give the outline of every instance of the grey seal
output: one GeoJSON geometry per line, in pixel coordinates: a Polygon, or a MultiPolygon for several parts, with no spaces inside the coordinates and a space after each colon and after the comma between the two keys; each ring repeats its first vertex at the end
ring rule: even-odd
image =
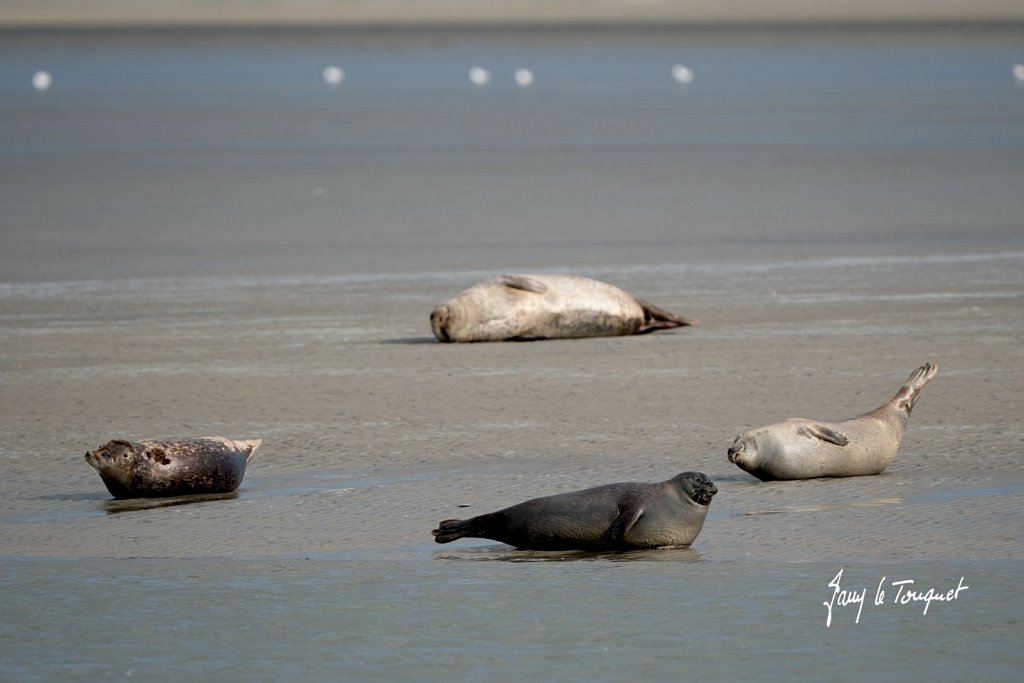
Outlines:
{"type": "Polygon", "coordinates": [[[763,481],[872,475],[882,472],[895,457],[913,408],[923,388],[938,373],[938,364],[927,363],[912,372],[908,379],[890,400],[869,413],[840,422],[825,422],[801,418],[794,418],[752,429],[738,436],[728,451],[728,460],[763,481]]]}
{"type": "Polygon", "coordinates": [[[501,275],[474,285],[434,309],[431,315],[431,327],[437,339],[443,342],[472,342],[594,337],[642,334],[658,330],[697,324],[697,321],[673,314],[635,297],[613,285],[581,276],[559,275],[520,275],[501,275]]]}
{"type": "Polygon", "coordinates": [[[685,472],[661,483],[617,483],[529,500],[498,511],[464,520],[453,519],[441,521],[438,529],[432,530],[436,543],[446,543],[465,537],[488,538],[522,549],[612,551],[691,545],[701,530],[712,498],[719,490],[706,475],[696,472],[685,472]]]}
{"type": "Polygon", "coordinates": [[[143,440],[134,442],[117,438],[85,454],[86,461],[97,470],[108,491],[116,498],[176,496],[190,494],[225,493],[233,491],[241,484],[247,464],[253,453],[262,443],[261,439],[236,441],[217,436],[174,440],[143,440]]]}

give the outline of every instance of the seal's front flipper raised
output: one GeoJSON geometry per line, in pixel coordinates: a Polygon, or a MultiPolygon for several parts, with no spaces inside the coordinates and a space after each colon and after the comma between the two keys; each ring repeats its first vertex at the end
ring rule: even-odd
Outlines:
{"type": "Polygon", "coordinates": [[[698,324],[697,320],[689,319],[672,313],[653,305],[646,301],[637,298],[637,301],[643,309],[644,317],[643,323],[637,331],[638,335],[662,329],[670,329],[682,326],[693,326],[698,324]]]}
{"type": "Polygon", "coordinates": [[[620,508],[619,514],[612,523],[606,533],[607,540],[614,545],[621,545],[625,543],[626,537],[639,521],[644,513],[644,508],[640,505],[634,505],[627,503],[620,508]]]}
{"type": "Polygon", "coordinates": [[[816,438],[840,446],[846,446],[849,442],[848,438],[844,435],[826,426],[819,423],[810,423],[800,427],[797,433],[807,438],[816,438]]]}

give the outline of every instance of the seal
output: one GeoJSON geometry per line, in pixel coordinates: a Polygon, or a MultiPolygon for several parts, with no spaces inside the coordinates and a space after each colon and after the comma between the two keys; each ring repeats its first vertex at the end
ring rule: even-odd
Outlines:
{"type": "Polygon", "coordinates": [[[442,342],[466,342],[503,341],[631,335],[697,324],[695,320],[685,318],[663,310],[610,284],[580,276],[556,275],[501,275],[468,288],[434,309],[431,315],[431,325],[435,336],[442,342]]]}
{"type": "Polygon", "coordinates": [[[465,537],[486,538],[508,544],[520,549],[614,551],[690,545],[701,531],[711,500],[718,490],[710,478],[699,472],[684,472],[662,483],[617,483],[529,500],[498,511],[464,520],[453,519],[441,521],[438,529],[432,530],[436,543],[446,543],[465,537]]]}
{"type": "Polygon", "coordinates": [[[216,436],[167,441],[151,440],[131,441],[116,439],[86,453],[85,460],[97,470],[109,492],[116,498],[155,497],[231,492],[238,488],[243,478],[247,464],[253,453],[262,443],[261,439],[236,441],[216,436]]]}
{"type": "Polygon", "coordinates": [[[881,473],[895,457],[913,408],[923,388],[938,373],[938,364],[927,363],[912,372],[908,379],[890,400],[871,412],[841,422],[825,422],[801,418],[794,418],[752,429],[738,436],[728,451],[728,460],[763,481],[870,475],[881,473]]]}

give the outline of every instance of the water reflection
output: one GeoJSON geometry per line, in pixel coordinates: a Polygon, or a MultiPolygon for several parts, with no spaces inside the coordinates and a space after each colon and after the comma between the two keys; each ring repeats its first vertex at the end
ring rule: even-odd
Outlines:
{"type": "Polygon", "coordinates": [[[689,547],[623,551],[605,551],[595,552],[578,550],[568,551],[551,551],[519,550],[507,545],[498,545],[468,548],[454,551],[442,551],[435,553],[436,559],[459,561],[545,562],[590,562],[594,561],[625,562],[639,561],[652,562],[699,562],[702,558],[697,551],[689,547]]]}

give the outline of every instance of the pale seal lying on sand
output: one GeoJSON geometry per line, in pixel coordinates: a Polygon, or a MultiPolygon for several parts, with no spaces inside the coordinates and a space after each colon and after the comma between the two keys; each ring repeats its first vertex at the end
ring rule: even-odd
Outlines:
{"type": "Polygon", "coordinates": [[[248,461],[262,440],[235,441],[218,436],[169,441],[145,440],[134,442],[119,439],[111,441],[85,455],[86,461],[97,470],[110,493],[116,498],[171,496],[207,493],[227,493],[235,490],[242,481],[248,461]]]}
{"type": "Polygon", "coordinates": [[[712,497],[719,491],[714,483],[703,473],[685,472],[667,481],[658,483],[615,483],[579,491],[537,498],[491,513],[464,520],[443,520],[432,533],[437,543],[447,543],[463,537],[489,538],[523,549],[546,550],[627,550],[690,545],[702,529],[712,497]]]}
{"type": "Polygon", "coordinates": [[[697,324],[697,322],[665,311],[639,299],[612,285],[585,277],[560,275],[503,275],[470,287],[434,309],[431,315],[433,333],[441,342],[469,342],[591,337],[641,334],[657,330],[697,324]]]}
{"type": "Polygon", "coordinates": [[[907,381],[889,401],[869,413],[842,422],[822,422],[809,419],[795,418],[750,430],[737,437],[728,452],[728,459],[739,467],[762,480],[785,480],[824,477],[840,477],[878,474],[888,466],[895,456],[913,408],[923,388],[938,372],[937,364],[927,363],[911,373],[907,381]]]}

